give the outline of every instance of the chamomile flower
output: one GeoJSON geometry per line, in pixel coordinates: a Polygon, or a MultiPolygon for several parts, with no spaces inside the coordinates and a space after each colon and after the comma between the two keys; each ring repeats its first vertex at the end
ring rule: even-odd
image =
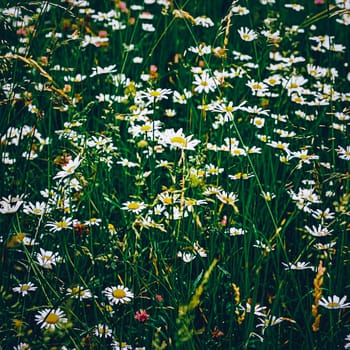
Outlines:
{"type": "Polygon", "coordinates": [[[67,289],[67,295],[72,297],[74,299],[78,299],[81,301],[84,299],[88,299],[92,298],[92,294],[90,290],[89,289],[85,289],[81,286],[74,286],[76,287],[68,288],[67,289]]]}
{"type": "Polygon", "coordinates": [[[194,77],[193,85],[195,85],[194,91],[200,93],[200,94],[204,92],[204,93],[208,94],[210,92],[214,92],[216,88],[217,85],[215,79],[209,75],[208,71],[204,71],[201,75],[195,74],[194,77]]]}
{"type": "Polygon", "coordinates": [[[17,292],[17,293],[21,294],[22,297],[28,295],[28,292],[34,291],[38,288],[31,282],[26,282],[28,283],[21,283],[16,287],[12,288],[13,292],[17,292]]]}
{"type": "Polygon", "coordinates": [[[256,32],[255,31],[250,29],[246,27],[240,27],[242,28],[238,29],[238,32],[242,40],[247,41],[252,41],[256,39],[257,39],[258,36],[256,32]]]}
{"type": "Polygon", "coordinates": [[[318,225],[318,227],[315,227],[313,224],[312,228],[305,226],[306,231],[312,235],[312,236],[317,237],[323,237],[331,235],[331,232],[334,230],[328,230],[328,228],[326,227],[321,226],[323,225],[318,225]]]}
{"type": "Polygon", "coordinates": [[[173,129],[167,129],[162,133],[160,134],[158,142],[162,145],[164,146],[168,146],[172,149],[195,150],[195,148],[200,142],[200,140],[192,139],[193,135],[185,136],[181,127],[180,129],[176,131],[173,129]]]}
{"type": "Polygon", "coordinates": [[[68,218],[64,217],[61,220],[57,221],[49,221],[45,226],[50,228],[49,231],[53,232],[57,232],[68,229],[72,229],[73,219],[69,217],[68,218]]]}
{"type": "Polygon", "coordinates": [[[337,153],[339,158],[345,160],[350,160],[350,145],[348,146],[345,147],[339,146],[338,147],[336,150],[337,153]]]}
{"type": "Polygon", "coordinates": [[[45,250],[41,248],[40,249],[40,253],[37,253],[36,257],[37,261],[38,264],[42,267],[48,269],[52,269],[52,266],[57,264],[57,263],[60,259],[59,255],[57,252],[55,253],[51,251],[45,250]]]}
{"type": "Polygon", "coordinates": [[[315,270],[315,267],[313,266],[309,266],[310,263],[308,262],[304,262],[290,263],[292,262],[286,263],[282,262],[282,264],[285,268],[285,270],[304,270],[308,269],[315,270]]]}
{"type": "Polygon", "coordinates": [[[81,163],[81,160],[79,156],[78,156],[73,160],[70,159],[67,164],[62,167],[62,171],[60,171],[52,178],[55,179],[63,179],[74,174],[74,173],[81,163]]]}
{"type": "Polygon", "coordinates": [[[25,202],[21,199],[23,199],[24,195],[22,194],[23,195],[18,195],[14,196],[10,195],[6,198],[2,196],[2,200],[0,202],[0,213],[3,214],[12,214],[17,212],[22,204],[25,202]]]}
{"type": "Polygon", "coordinates": [[[38,325],[40,325],[40,328],[50,329],[53,330],[57,328],[61,328],[68,320],[65,316],[65,314],[60,308],[54,309],[53,309],[46,308],[40,311],[39,311],[37,315],[35,315],[35,320],[38,325]]]}
{"type": "Polygon", "coordinates": [[[122,207],[120,208],[123,210],[124,210],[138,214],[142,212],[146,207],[145,203],[144,202],[136,201],[126,201],[128,202],[124,202],[122,207]]]}
{"type": "Polygon", "coordinates": [[[134,297],[134,295],[132,291],[131,291],[126,287],[122,285],[117,285],[119,286],[114,286],[105,288],[102,292],[108,299],[109,303],[112,304],[118,305],[119,304],[125,304],[130,302],[134,297]]]}
{"type": "Polygon", "coordinates": [[[328,309],[341,309],[350,308],[350,302],[346,303],[347,297],[348,296],[343,296],[341,299],[339,296],[335,295],[331,296],[330,295],[327,299],[324,297],[323,296],[319,302],[319,306],[321,306],[328,309]]]}
{"type": "Polygon", "coordinates": [[[30,202],[24,204],[23,208],[23,212],[26,214],[31,214],[39,216],[43,215],[47,210],[47,204],[44,202],[38,202],[38,201],[34,204],[30,202]]]}
{"type": "Polygon", "coordinates": [[[105,338],[112,337],[112,330],[105,324],[97,324],[99,325],[95,326],[94,331],[93,330],[94,335],[101,338],[105,338]]]}

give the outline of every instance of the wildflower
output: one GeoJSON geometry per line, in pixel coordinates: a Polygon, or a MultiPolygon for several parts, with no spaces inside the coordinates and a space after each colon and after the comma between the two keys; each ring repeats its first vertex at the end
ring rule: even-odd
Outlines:
{"type": "Polygon", "coordinates": [[[21,294],[22,297],[27,295],[29,291],[34,291],[38,288],[31,282],[26,282],[28,283],[21,284],[21,283],[16,287],[12,288],[13,292],[17,292],[17,293],[21,294]]]}
{"type": "Polygon", "coordinates": [[[242,235],[246,234],[247,231],[241,228],[232,227],[231,226],[228,230],[229,235],[231,236],[235,236],[242,235]]]}
{"type": "Polygon", "coordinates": [[[252,305],[249,301],[248,303],[247,301],[245,309],[244,307],[242,307],[246,312],[251,313],[253,310],[253,314],[257,316],[266,317],[265,311],[267,308],[266,306],[262,306],[259,304],[255,304],[253,309],[252,306],[252,305]]]}
{"type": "Polygon", "coordinates": [[[346,303],[347,296],[344,296],[341,298],[335,295],[331,296],[330,295],[327,299],[324,297],[323,296],[319,302],[319,305],[325,308],[330,309],[341,309],[350,308],[350,303],[346,303]]]}
{"type": "Polygon", "coordinates": [[[193,253],[189,251],[183,252],[179,251],[177,254],[178,257],[182,259],[185,263],[189,263],[190,262],[196,258],[196,255],[193,253]]]}
{"type": "Polygon", "coordinates": [[[145,309],[141,309],[137,311],[136,312],[134,318],[140,322],[144,323],[145,322],[150,318],[150,316],[145,309]]]}
{"type": "Polygon", "coordinates": [[[262,327],[262,333],[263,335],[267,327],[275,326],[276,325],[286,320],[291,321],[289,322],[295,323],[295,321],[293,320],[282,317],[278,317],[271,315],[265,318],[259,318],[260,323],[256,325],[258,326],[255,327],[262,327]]]}
{"type": "Polygon", "coordinates": [[[89,289],[85,289],[81,286],[77,286],[72,288],[67,288],[67,295],[70,296],[75,299],[79,299],[81,302],[83,299],[87,299],[92,298],[92,295],[89,289]]]}
{"type": "Polygon", "coordinates": [[[113,73],[117,71],[116,69],[116,65],[114,64],[115,65],[110,65],[103,68],[104,67],[98,67],[100,66],[94,67],[92,68],[92,72],[90,76],[91,77],[92,77],[103,74],[108,74],[113,73]]]}
{"type": "Polygon", "coordinates": [[[312,236],[317,237],[324,237],[330,235],[333,230],[328,230],[328,228],[324,227],[323,227],[320,225],[317,226],[319,227],[312,226],[312,228],[305,226],[305,228],[309,234],[310,233],[312,236]]]}
{"type": "Polygon", "coordinates": [[[256,94],[257,96],[261,96],[269,90],[268,85],[262,82],[256,82],[253,78],[246,83],[246,86],[250,87],[250,88],[254,97],[256,94]]]}
{"type": "Polygon", "coordinates": [[[345,337],[345,341],[347,342],[344,347],[344,349],[350,349],[350,334],[345,337]]]}
{"type": "Polygon", "coordinates": [[[260,249],[261,249],[265,252],[263,253],[268,253],[272,251],[274,251],[274,247],[269,244],[267,244],[259,240],[256,240],[256,243],[252,246],[260,249]]]}
{"type": "Polygon", "coordinates": [[[291,262],[287,263],[282,262],[282,264],[285,268],[285,270],[304,270],[308,269],[315,270],[315,267],[313,266],[309,266],[310,263],[308,262],[297,262],[296,264],[292,263],[291,262]]]}
{"type": "Polygon", "coordinates": [[[238,29],[238,32],[242,40],[247,41],[252,41],[258,38],[257,34],[254,31],[246,27],[240,27],[242,28],[238,29]]]}
{"type": "MultiPolygon", "coordinates": [[[[111,345],[112,349],[115,350],[131,350],[133,349],[132,346],[127,344],[128,343],[123,342],[119,342],[115,340],[111,343],[111,345]]],[[[134,349],[136,349],[135,347],[134,349]]]]}
{"type": "Polygon", "coordinates": [[[214,175],[218,175],[224,171],[224,168],[219,168],[217,167],[213,164],[206,164],[205,169],[205,176],[208,177],[214,175]]]}
{"type": "Polygon", "coordinates": [[[119,285],[116,287],[114,286],[105,288],[103,292],[102,292],[108,299],[111,304],[113,304],[117,305],[120,303],[122,304],[130,302],[132,298],[133,300],[134,294],[128,288],[123,286],[124,285],[119,285]]]}
{"type": "Polygon", "coordinates": [[[238,15],[242,16],[248,14],[250,12],[248,8],[238,5],[239,6],[234,6],[231,8],[231,12],[237,15],[238,15]]]}
{"type": "Polygon", "coordinates": [[[99,226],[102,221],[102,219],[98,218],[90,218],[90,219],[85,221],[84,224],[84,225],[89,226],[99,226]]]}
{"type": "Polygon", "coordinates": [[[67,229],[72,229],[72,225],[73,221],[72,218],[68,217],[69,218],[64,217],[59,221],[49,221],[46,225],[46,227],[50,227],[50,232],[58,232],[67,229]]]}
{"type": "Polygon", "coordinates": [[[71,176],[79,166],[81,162],[80,157],[78,156],[73,160],[70,159],[67,164],[62,167],[63,170],[58,172],[53,178],[54,179],[62,179],[66,177],[71,176]]]}
{"type": "Polygon", "coordinates": [[[29,344],[27,343],[22,342],[20,343],[16,346],[13,347],[13,350],[31,350],[31,348],[29,344]]]}
{"type": "Polygon", "coordinates": [[[268,192],[264,192],[264,190],[261,194],[261,195],[265,200],[269,202],[270,201],[274,198],[276,197],[276,195],[272,193],[268,192]]]}
{"type": "Polygon", "coordinates": [[[35,315],[35,320],[38,325],[41,324],[40,328],[42,328],[54,330],[55,328],[59,328],[63,326],[62,325],[68,321],[64,313],[60,308],[54,309],[53,309],[46,308],[40,311],[39,311],[37,315],[35,315]]]}
{"type": "Polygon", "coordinates": [[[228,175],[229,178],[233,180],[244,180],[248,179],[255,176],[254,175],[253,173],[245,173],[239,172],[233,175],[228,175]]]}
{"type": "Polygon", "coordinates": [[[9,214],[16,213],[24,202],[23,200],[24,194],[20,195],[17,195],[14,197],[11,196],[13,195],[9,195],[7,198],[3,197],[2,196],[2,200],[0,202],[0,213],[3,214],[9,214]]]}
{"type": "Polygon", "coordinates": [[[122,204],[124,205],[120,208],[123,210],[126,210],[130,212],[132,212],[138,214],[146,208],[146,204],[145,206],[144,202],[132,201],[128,201],[122,204]]]}
{"type": "Polygon", "coordinates": [[[162,133],[160,134],[158,142],[162,145],[166,146],[170,146],[170,148],[175,149],[191,150],[195,150],[195,148],[200,142],[200,140],[195,140],[197,139],[192,140],[193,135],[187,136],[185,136],[182,130],[182,128],[180,128],[180,129],[176,131],[173,129],[167,129],[162,133]]]}
{"type": "Polygon", "coordinates": [[[263,128],[265,123],[265,119],[260,117],[253,117],[255,118],[251,120],[251,124],[252,124],[256,127],[260,129],[261,128],[263,128]]]}
{"type": "Polygon", "coordinates": [[[315,219],[320,220],[331,220],[335,218],[335,213],[332,212],[331,213],[329,208],[327,208],[323,211],[319,209],[317,209],[312,211],[312,215],[315,219]]]}
{"type": "Polygon", "coordinates": [[[172,90],[170,89],[164,89],[158,88],[154,90],[154,89],[147,88],[147,90],[138,92],[137,97],[143,99],[144,97],[147,101],[145,106],[147,106],[151,104],[156,103],[164,99],[168,99],[168,95],[172,94],[172,90]]]}
{"type": "Polygon", "coordinates": [[[227,204],[235,208],[236,208],[236,206],[235,204],[238,200],[237,195],[232,192],[229,193],[225,191],[220,191],[216,196],[222,203],[227,204]]]}
{"type": "Polygon", "coordinates": [[[338,146],[338,148],[336,150],[337,153],[339,158],[345,160],[350,160],[350,145],[348,146],[346,146],[346,148],[341,147],[343,146],[338,146]]]}
{"type": "Polygon", "coordinates": [[[287,4],[283,5],[287,8],[290,8],[294,10],[300,12],[298,11],[304,10],[304,6],[303,6],[299,4],[291,3],[293,4],[287,4]]]}
{"type": "Polygon", "coordinates": [[[204,16],[201,16],[194,18],[194,24],[206,28],[214,26],[214,22],[208,17],[204,16]]]}
{"type": "Polygon", "coordinates": [[[39,265],[44,268],[51,269],[52,269],[52,265],[56,265],[60,258],[58,253],[57,252],[55,253],[51,251],[47,251],[41,248],[40,249],[40,253],[37,253],[36,258],[39,265]]]}
{"type": "Polygon", "coordinates": [[[96,325],[93,332],[95,336],[97,336],[101,338],[105,338],[112,337],[112,330],[105,324],[100,324],[96,325]]]}
{"type": "Polygon", "coordinates": [[[214,78],[209,76],[209,73],[205,70],[201,75],[195,74],[194,77],[193,85],[195,85],[194,91],[198,93],[203,93],[203,92],[207,94],[216,90],[216,83],[214,78]]]}

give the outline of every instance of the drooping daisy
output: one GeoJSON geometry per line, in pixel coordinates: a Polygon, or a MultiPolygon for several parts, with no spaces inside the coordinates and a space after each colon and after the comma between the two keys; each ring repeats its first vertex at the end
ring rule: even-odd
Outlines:
{"type": "Polygon", "coordinates": [[[39,311],[37,315],[35,315],[35,320],[38,325],[42,325],[39,327],[42,328],[54,330],[55,328],[59,328],[63,326],[62,325],[68,321],[66,317],[65,318],[65,314],[60,308],[54,309],[53,309],[46,308],[40,311],[39,311]]]}
{"type": "Polygon", "coordinates": [[[127,303],[131,301],[134,297],[134,295],[132,291],[122,285],[117,285],[119,286],[108,287],[104,289],[102,293],[106,296],[111,304],[115,304],[115,305],[127,303]]]}
{"type": "Polygon", "coordinates": [[[341,298],[335,295],[331,296],[330,295],[327,299],[324,297],[323,296],[319,302],[319,305],[325,308],[330,309],[339,309],[350,308],[350,302],[346,303],[347,297],[348,296],[344,296],[341,298]]]}
{"type": "Polygon", "coordinates": [[[240,27],[242,28],[238,29],[238,32],[242,40],[247,41],[252,41],[256,39],[258,37],[254,30],[252,30],[246,27],[240,27]]]}
{"type": "Polygon", "coordinates": [[[173,129],[167,129],[162,133],[161,133],[158,141],[161,145],[168,146],[173,149],[194,150],[196,146],[200,143],[200,140],[192,139],[193,135],[185,136],[181,127],[180,129],[176,131],[173,129]]]}
{"type": "Polygon", "coordinates": [[[79,155],[73,160],[70,159],[67,164],[62,167],[63,170],[58,172],[53,178],[54,179],[63,179],[67,177],[72,175],[79,166],[81,164],[81,160],[79,156],[79,155]]]}
{"type": "Polygon", "coordinates": [[[318,225],[318,227],[315,227],[313,224],[312,228],[305,226],[306,231],[312,235],[312,236],[317,237],[323,237],[331,235],[331,232],[334,230],[328,230],[328,228],[326,227],[321,226],[323,225],[318,225]]]}
{"type": "Polygon", "coordinates": [[[31,282],[27,282],[27,283],[20,284],[16,287],[12,288],[13,292],[17,292],[17,293],[21,294],[22,297],[28,295],[28,292],[33,291],[34,291],[38,288],[31,282]]]}
{"type": "Polygon", "coordinates": [[[221,192],[216,195],[216,196],[222,203],[230,205],[234,207],[235,207],[235,204],[238,200],[237,195],[232,192],[221,191],[221,192]]]}
{"type": "Polygon", "coordinates": [[[282,262],[282,264],[285,268],[285,270],[304,270],[308,269],[315,270],[315,267],[313,266],[309,266],[310,263],[308,262],[304,262],[290,263],[292,262],[286,263],[282,262]]]}

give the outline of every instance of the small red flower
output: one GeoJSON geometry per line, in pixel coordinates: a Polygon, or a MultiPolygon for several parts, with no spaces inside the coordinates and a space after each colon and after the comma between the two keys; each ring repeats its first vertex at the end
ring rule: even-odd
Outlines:
{"type": "Polygon", "coordinates": [[[141,309],[137,311],[136,310],[135,316],[134,316],[137,321],[138,319],[138,321],[143,323],[147,321],[150,317],[150,316],[145,309],[141,309]]]}

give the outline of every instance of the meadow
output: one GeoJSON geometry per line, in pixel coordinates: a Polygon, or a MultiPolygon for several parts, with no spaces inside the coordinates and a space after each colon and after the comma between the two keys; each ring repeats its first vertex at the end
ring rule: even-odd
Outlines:
{"type": "Polygon", "coordinates": [[[0,349],[32,350],[112,349],[116,350],[211,349],[350,349],[350,205],[350,145],[349,141],[350,99],[350,0],[127,0],[65,0],[33,1],[9,0],[0,4],[0,322],[0,349]]]}

